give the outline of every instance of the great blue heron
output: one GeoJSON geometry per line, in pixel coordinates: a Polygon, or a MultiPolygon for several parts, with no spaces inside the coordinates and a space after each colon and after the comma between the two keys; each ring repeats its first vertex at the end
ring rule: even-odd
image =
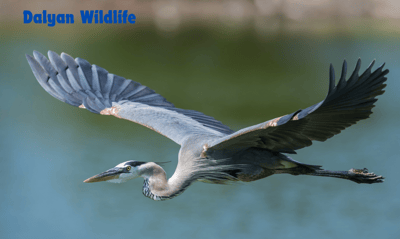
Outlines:
{"type": "Polygon", "coordinates": [[[371,173],[366,169],[351,169],[347,171],[337,171],[323,170],[321,166],[305,164],[294,160],[285,154],[296,154],[295,150],[311,145],[313,140],[324,141],[360,120],[368,118],[376,101],[375,96],[383,94],[388,70],[383,70],[384,64],[371,73],[374,61],[360,77],[358,74],[361,64],[359,59],[350,78],[346,81],[347,64],[344,60],[340,82],[335,86],[335,74],[331,64],[330,71],[329,90],[325,100],[305,109],[252,126],[240,130],[235,132],[215,119],[196,111],[176,108],[164,98],[147,87],[135,82],[107,72],[107,71],[80,58],[74,59],[63,52],[60,56],[51,51],[47,52],[50,60],[35,50],[32,56],[26,55],[31,68],[40,85],[52,96],[71,105],[86,109],[96,114],[109,115],[139,123],[167,137],[181,145],[177,167],[172,177],[167,180],[166,173],[160,165],[154,162],[126,161],[106,171],[85,180],[86,183],[104,181],[120,183],[139,177],[144,177],[143,194],[154,200],[168,200],[180,194],[194,181],[223,184],[233,181],[241,181],[248,182],[264,178],[276,174],[308,175],[341,178],[360,183],[381,183],[384,178],[371,173]]]}

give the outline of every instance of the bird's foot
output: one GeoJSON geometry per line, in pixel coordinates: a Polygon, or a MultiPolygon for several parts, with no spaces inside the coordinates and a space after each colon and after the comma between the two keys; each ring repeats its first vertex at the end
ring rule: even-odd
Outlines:
{"type": "Polygon", "coordinates": [[[367,168],[361,169],[353,169],[353,168],[348,171],[350,177],[349,179],[357,183],[368,183],[366,184],[380,183],[384,182],[384,177],[382,176],[378,176],[375,174],[371,172],[372,173],[369,173],[367,168]]]}

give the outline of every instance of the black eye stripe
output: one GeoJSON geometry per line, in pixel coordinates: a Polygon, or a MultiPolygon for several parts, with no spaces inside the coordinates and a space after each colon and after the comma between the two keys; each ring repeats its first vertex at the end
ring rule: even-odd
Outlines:
{"type": "Polygon", "coordinates": [[[146,163],[147,162],[134,161],[130,161],[126,163],[125,164],[125,165],[129,165],[133,167],[137,167],[138,166],[146,163]]]}

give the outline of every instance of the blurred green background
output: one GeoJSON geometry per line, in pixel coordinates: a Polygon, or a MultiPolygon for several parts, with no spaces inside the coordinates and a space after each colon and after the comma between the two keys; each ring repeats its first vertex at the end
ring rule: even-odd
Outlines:
{"type": "Polygon", "coordinates": [[[227,22],[216,17],[204,21],[181,16],[177,26],[174,17],[158,19],[137,6],[145,2],[136,2],[129,5],[110,5],[107,9],[127,9],[133,13],[138,10],[136,25],[81,25],[78,18],[80,9],[101,9],[94,5],[74,5],[75,10],[67,11],[53,6],[53,13],[74,13],[77,22],[72,25],[57,25],[52,28],[42,25],[22,24],[22,11],[34,5],[20,5],[10,8],[16,14],[0,20],[0,208],[0,238],[7,238],[294,238],[400,238],[400,194],[398,172],[400,165],[398,158],[400,138],[399,117],[400,62],[399,21],[389,18],[377,19],[370,15],[343,19],[333,16],[326,19],[296,19],[280,14],[249,20],[227,22]],[[362,59],[362,71],[375,58],[378,66],[384,62],[390,71],[385,94],[379,97],[370,119],[360,122],[324,143],[316,142],[311,147],[300,150],[292,158],[305,163],[323,165],[325,169],[342,170],[365,167],[386,178],[385,184],[361,185],[343,180],[302,176],[276,175],[251,183],[243,183],[227,186],[195,183],[181,196],[165,202],[155,202],[141,195],[142,179],[136,179],[124,184],[83,184],[83,180],[127,160],[156,161],[173,161],[165,166],[168,176],[172,175],[176,166],[179,145],[144,127],[112,117],[101,116],[68,105],[53,98],[42,89],[34,77],[25,58],[25,54],[32,54],[33,49],[45,54],[49,50],[83,58],[106,69],[110,72],[139,82],[153,89],[180,108],[196,110],[212,116],[236,130],[305,108],[324,99],[327,92],[329,63],[333,63],[339,76],[343,58],[348,61],[349,69],[353,69],[358,58],[362,59]]]}

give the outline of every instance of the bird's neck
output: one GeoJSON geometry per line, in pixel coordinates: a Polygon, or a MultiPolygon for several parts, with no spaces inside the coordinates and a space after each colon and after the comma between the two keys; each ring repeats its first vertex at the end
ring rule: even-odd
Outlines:
{"type": "Polygon", "coordinates": [[[167,200],[177,196],[183,192],[189,185],[186,185],[188,180],[181,179],[177,180],[178,177],[174,174],[168,181],[166,175],[166,174],[162,167],[154,163],[147,163],[141,167],[140,172],[140,176],[144,178],[143,190],[142,191],[145,196],[158,201],[163,200],[167,200]]]}

